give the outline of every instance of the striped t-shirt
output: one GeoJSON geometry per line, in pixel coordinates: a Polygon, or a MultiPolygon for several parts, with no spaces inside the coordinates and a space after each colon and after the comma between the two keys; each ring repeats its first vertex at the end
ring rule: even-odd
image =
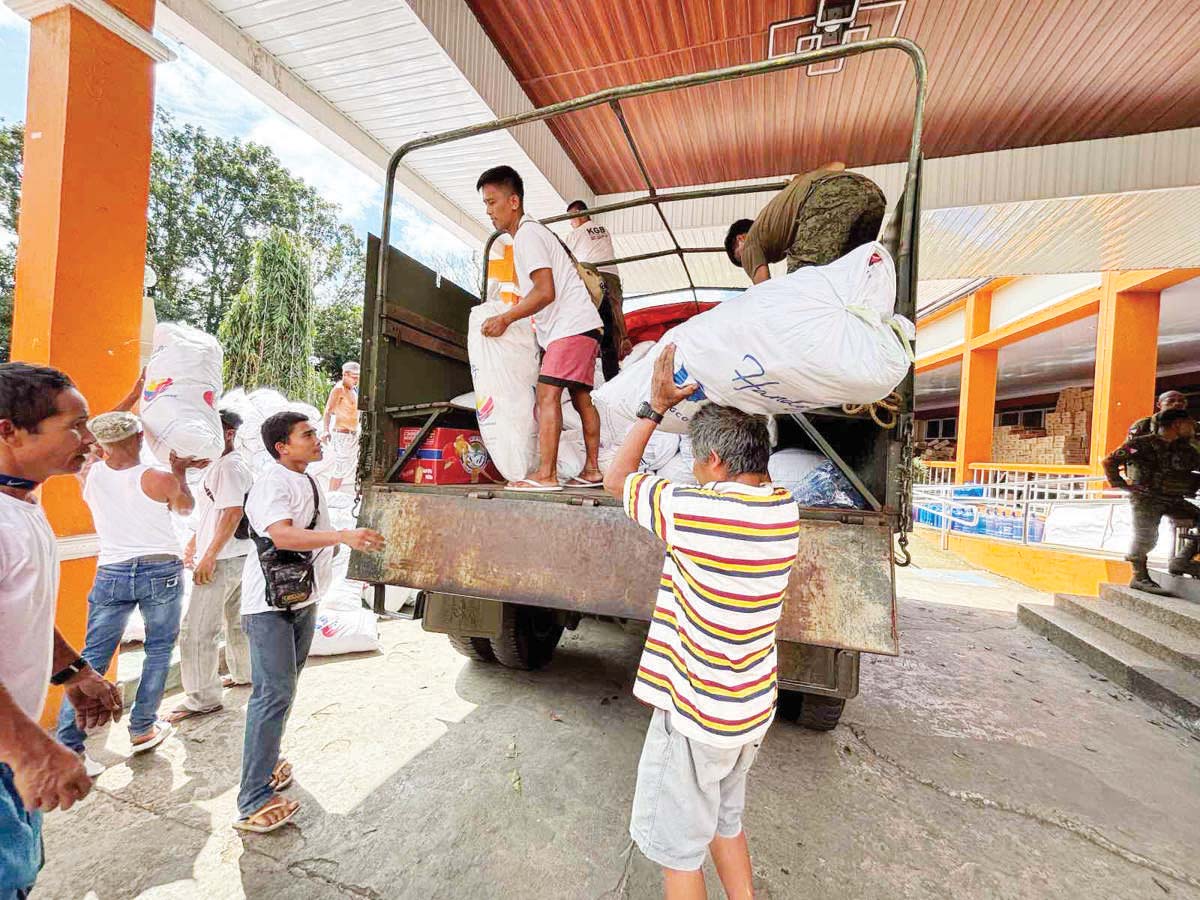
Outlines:
{"type": "Polygon", "coordinates": [[[777,662],[775,632],[799,540],[798,507],[789,492],[769,485],[755,486],[730,482],[709,483],[701,487],[673,484],[658,476],[636,473],[626,479],[624,501],[627,514],[666,543],[667,549],[656,605],[634,688],[634,696],[669,713],[671,727],[702,743],[724,748],[759,740],[770,725],[775,710],[777,662]]]}

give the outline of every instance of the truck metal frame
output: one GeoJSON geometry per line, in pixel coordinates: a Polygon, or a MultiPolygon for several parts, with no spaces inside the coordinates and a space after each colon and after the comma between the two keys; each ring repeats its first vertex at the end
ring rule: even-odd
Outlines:
{"type": "MultiPolygon", "coordinates": [[[[620,104],[627,99],[764,74],[870,52],[897,50],[910,57],[917,89],[904,190],[894,222],[898,312],[914,319],[921,164],[920,141],[928,75],[921,48],[904,38],[882,38],[646,83],[612,88],[523,113],[409,141],[392,154],[386,174],[380,239],[369,240],[361,402],[364,439],[359,474],[360,520],[386,533],[390,544],[384,556],[353,555],[351,576],[379,585],[405,585],[429,592],[427,627],[457,636],[456,648],[487,659],[487,647],[464,642],[511,632],[516,618],[553,639],[582,614],[649,620],[663,555],[660,543],[625,518],[617,502],[590,492],[512,495],[490,487],[398,484],[392,480],[447,407],[446,398],[471,389],[464,342],[466,309],[477,300],[389,247],[395,174],[402,160],[412,152],[601,105],[612,108],[646,184],[647,195],[591,208],[591,215],[652,204],[670,238],[672,248],[614,259],[615,265],[678,255],[694,300],[698,289],[687,266],[687,255],[724,249],[681,246],[661,208],[666,203],[782,189],[786,182],[659,192],[650,178],[620,104]],[[396,453],[399,418],[424,417],[422,429],[403,454],[396,453]]],[[[869,511],[802,509],[802,553],[793,572],[779,628],[781,686],[838,699],[857,693],[858,652],[899,653],[894,608],[893,535],[900,535],[897,565],[907,565],[906,532],[910,528],[912,372],[900,387],[896,428],[882,429],[867,416],[832,410],[795,417],[794,432],[829,456],[870,501],[869,511]]],[[[543,219],[546,224],[571,218],[566,212],[543,219]]]]}

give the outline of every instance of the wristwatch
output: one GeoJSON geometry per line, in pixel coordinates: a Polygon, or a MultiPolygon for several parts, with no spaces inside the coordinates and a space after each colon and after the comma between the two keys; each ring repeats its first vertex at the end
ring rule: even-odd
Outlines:
{"type": "Polygon", "coordinates": [[[648,401],[643,401],[636,412],[637,417],[650,420],[657,424],[661,424],[664,418],[662,414],[655,411],[648,401]]]}
{"type": "Polygon", "coordinates": [[[80,672],[89,667],[89,663],[83,658],[79,657],[63,669],[53,674],[50,680],[51,684],[56,685],[62,685],[73,678],[80,672]]]}

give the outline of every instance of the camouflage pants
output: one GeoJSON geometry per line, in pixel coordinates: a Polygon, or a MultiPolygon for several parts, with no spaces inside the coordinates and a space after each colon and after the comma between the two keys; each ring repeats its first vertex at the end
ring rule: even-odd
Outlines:
{"type": "Polygon", "coordinates": [[[787,255],[787,272],[791,273],[802,266],[825,265],[844,255],[857,246],[877,238],[886,211],[886,199],[876,184],[869,179],[855,173],[844,172],[823,177],[813,183],[798,212],[793,240],[787,255]]]}
{"type": "Polygon", "coordinates": [[[1195,526],[1200,518],[1200,513],[1195,506],[1180,498],[1164,498],[1139,496],[1135,494],[1130,497],[1133,517],[1133,540],[1126,559],[1131,562],[1144,564],[1149,553],[1157,543],[1160,523],[1163,516],[1169,516],[1174,524],[1181,526],[1195,526]]]}

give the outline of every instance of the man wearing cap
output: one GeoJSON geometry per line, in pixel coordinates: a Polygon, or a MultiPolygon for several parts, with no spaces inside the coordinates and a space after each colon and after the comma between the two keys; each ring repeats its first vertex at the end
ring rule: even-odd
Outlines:
{"type": "Polygon", "coordinates": [[[342,380],[332,389],[327,402],[323,419],[325,435],[324,441],[330,443],[335,459],[335,464],[329,487],[330,493],[339,491],[344,480],[354,474],[357,465],[359,448],[358,389],[360,374],[359,362],[349,361],[342,366],[342,380]]]}
{"type": "MultiPolygon", "coordinates": [[[[129,411],[114,411],[94,417],[87,425],[102,450],[102,458],[92,457],[81,473],[84,499],[91,512],[99,540],[98,569],[88,600],[87,634],[82,656],[95,671],[106,672],[134,608],[139,608],[146,626],[145,655],[138,689],[129,724],[134,754],[156,748],[174,729],[157,717],[180,624],[183,590],[182,551],[169,514],[187,516],[195,505],[186,480],[187,469],[207,466],[208,460],[179,459],[172,454],[170,471],[141,463],[142,427],[139,418],[129,411]]],[[[78,726],[71,702],[62,702],[56,736],[67,747],[83,756],[86,733],[78,726]]]]}

